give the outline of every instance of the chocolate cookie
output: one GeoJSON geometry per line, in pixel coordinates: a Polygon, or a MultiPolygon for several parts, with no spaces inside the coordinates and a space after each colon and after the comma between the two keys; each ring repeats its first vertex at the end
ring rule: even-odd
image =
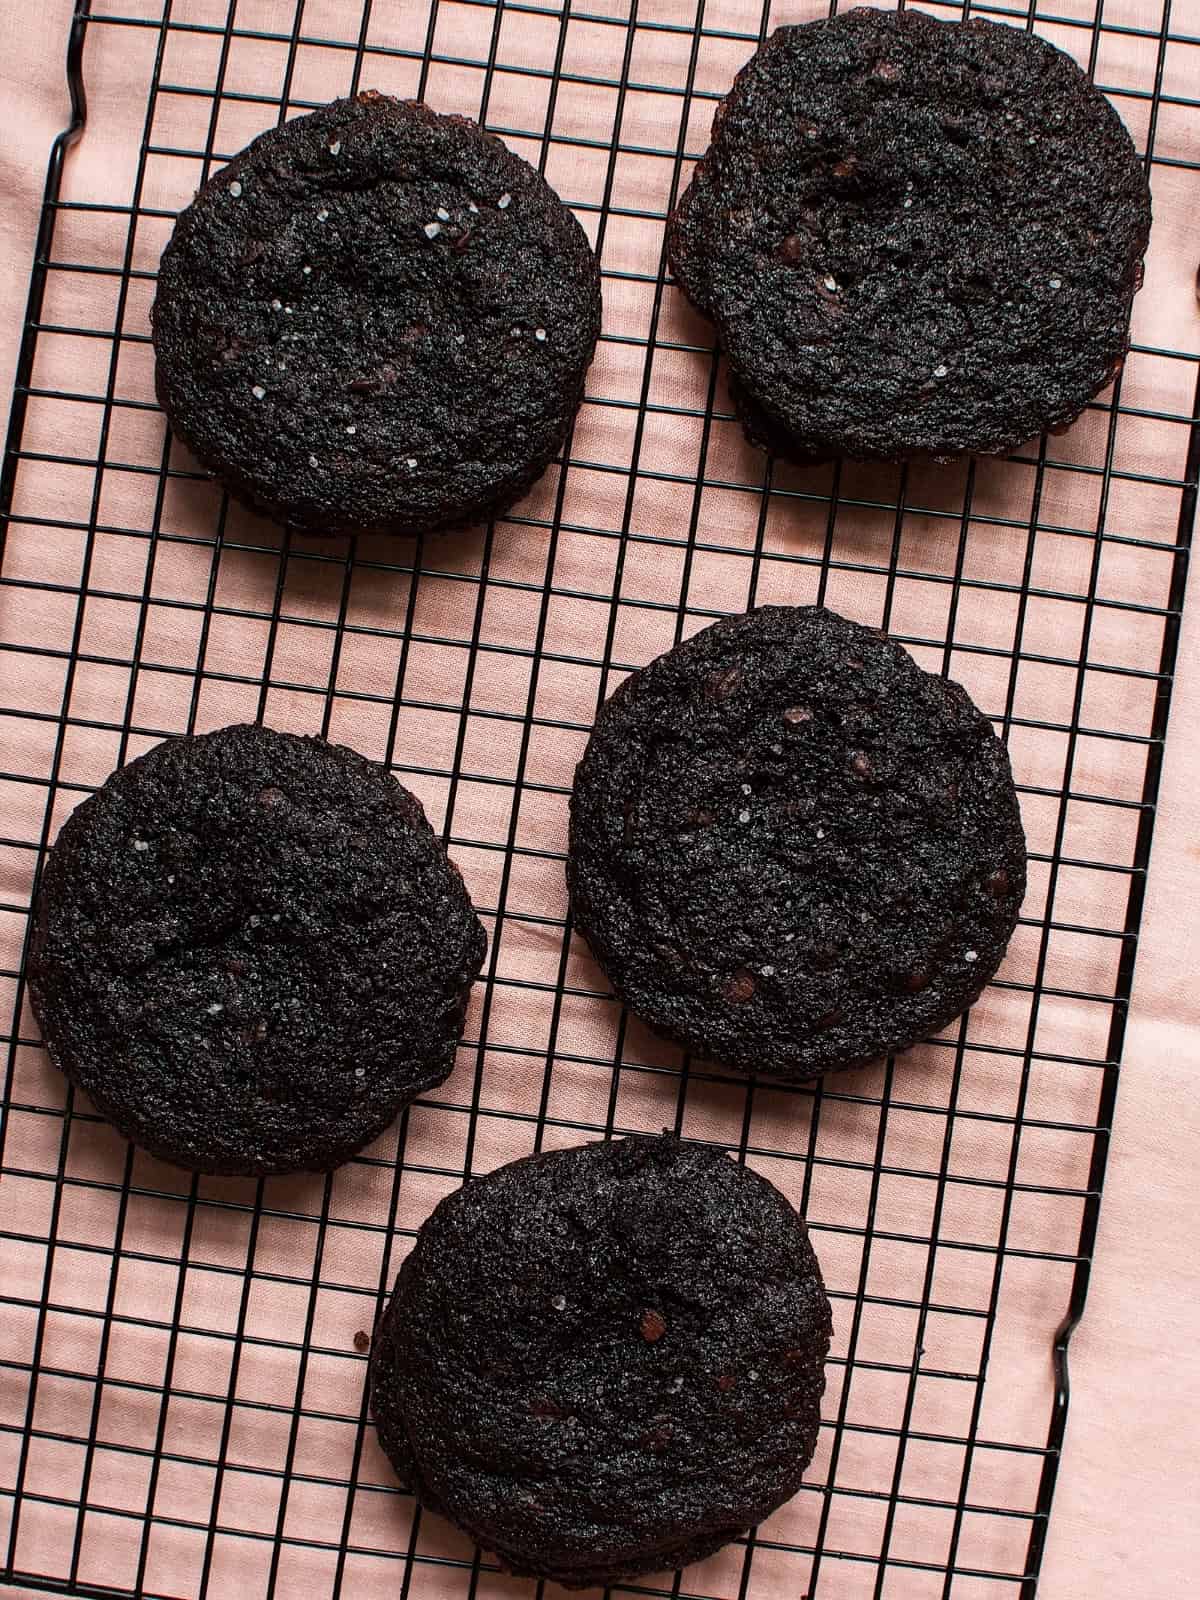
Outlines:
{"type": "Polygon", "coordinates": [[[536,171],[472,121],[366,92],[265,132],[208,181],[180,218],[161,260],[153,320],[158,395],[176,433],[234,494],[268,516],[315,531],[424,532],[497,515],[529,487],[561,448],[580,403],[600,324],[599,268],[582,228],[536,171]]]}
{"type": "Polygon", "coordinates": [[[640,1137],[534,1155],[501,1168],[446,1198],[424,1224],[376,1333],[371,1369],[372,1403],[380,1439],[404,1484],[427,1506],[454,1521],[512,1570],[582,1588],[701,1560],[760,1520],[795,1493],[815,1447],[831,1326],[830,1307],[803,1222],[774,1186],[713,1148],[640,1137]]]}
{"type": "Polygon", "coordinates": [[[417,800],[378,766],[346,748],[257,727],[235,726],[202,736],[169,740],[117,772],[64,824],[40,878],[28,970],[32,1000],[51,1058],[124,1134],[161,1158],[201,1172],[259,1174],[333,1168],[378,1135],[415,1095],[445,1080],[452,1067],[469,989],[481,967],[487,941],[457,869],[448,861],[417,800]]]}
{"type": "Polygon", "coordinates": [[[798,1081],[900,1050],[942,1028],[973,1002],[1000,965],[1025,889],[1025,838],[1005,747],[960,686],[922,670],[888,638],[820,608],[769,608],[718,622],[632,675],[604,705],[576,775],[571,811],[568,878],[575,921],[620,998],[647,1023],[693,1051],[727,1065],[798,1081]]]}
{"type": "Polygon", "coordinates": [[[920,13],[859,9],[809,24],[779,28],[742,71],[714,121],[713,141],[672,219],[669,247],[673,272],[696,307],[714,320],[733,374],[746,395],[759,442],[776,442],[801,460],[834,455],[884,459],[1004,451],[1045,429],[1067,424],[1121,367],[1150,227],[1150,194],[1132,142],[1114,110],[1069,57],[1033,34],[989,22],[943,23],[920,13]]]}

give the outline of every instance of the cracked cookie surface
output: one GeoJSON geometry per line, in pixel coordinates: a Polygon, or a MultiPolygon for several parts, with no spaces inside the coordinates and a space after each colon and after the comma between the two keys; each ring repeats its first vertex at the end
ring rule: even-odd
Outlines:
{"type": "Polygon", "coordinates": [[[314,531],[426,533],[499,514],[529,487],[559,451],[577,411],[600,326],[599,266],[580,225],[536,170],[473,122],[379,94],[364,93],[267,131],[212,177],[180,217],[162,258],[152,319],[159,399],[180,439],[240,498],[268,516],[314,531]]]}
{"type": "Polygon", "coordinates": [[[831,1325],[829,1301],[803,1223],[777,1188],[717,1150],[667,1137],[639,1137],[534,1155],[477,1178],[442,1202],[423,1225],[374,1338],[371,1400],[381,1442],[404,1484],[427,1507],[449,1517],[514,1571],[582,1587],[680,1566],[712,1553],[795,1494],[815,1446],[831,1325]]]}
{"type": "Polygon", "coordinates": [[[124,1134],[160,1158],[205,1173],[258,1174],[331,1169],[378,1135],[416,1094],[445,1080],[453,1065],[469,989],[480,969],[487,941],[457,868],[448,860],[418,801],[382,768],[345,747],[252,726],[233,726],[209,734],[167,741],[113,774],[63,825],[38,886],[28,972],[33,1005],[53,1060],[124,1134]]]}
{"type": "Polygon", "coordinates": [[[802,461],[837,455],[883,459],[999,452],[1072,420],[1123,364],[1150,226],[1149,191],[1132,142],[1115,111],[1068,56],[1033,34],[985,21],[940,23],[919,12],[861,10],[776,31],[741,72],[714,119],[713,140],[670,222],[669,251],[674,274],[696,307],[715,322],[751,441],[802,461]]]}
{"type": "Polygon", "coordinates": [[[959,685],[923,671],[902,647],[876,632],[819,607],[767,607],[713,624],[627,679],[603,707],[577,771],[571,803],[568,876],[574,920],[619,997],[646,1023],[698,1054],[728,1066],[799,1081],[903,1048],[939,1030],[973,1002],[1001,964],[1025,890],[1026,858],[1019,808],[1005,746],[959,685]]]}

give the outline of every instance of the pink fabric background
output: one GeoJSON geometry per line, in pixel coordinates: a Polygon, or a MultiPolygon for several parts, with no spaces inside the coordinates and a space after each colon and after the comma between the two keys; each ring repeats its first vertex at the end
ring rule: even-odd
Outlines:
{"type": "MultiPolygon", "coordinates": [[[[1131,1018],[1089,1310],[1072,1346],[1073,1406],[1040,1592],[1045,1600],[1191,1600],[1200,1566],[1200,1534],[1193,1511],[1200,1500],[1200,1464],[1194,1419],[1200,1412],[1200,1267],[1194,1242],[1200,1234],[1200,1196],[1196,1152],[1200,1145],[1200,997],[1193,978],[1200,961],[1196,914],[1195,754],[1200,747],[1200,617],[1192,616],[1185,631],[1131,1018]]],[[[60,63],[70,5],[48,0],[36,39],[26,17],[0,16],[0,201],[0,394],[8,394],[46,152],[66,113],[60,63]]],[[[1138,335],[1144,342],[1196,347],[1196,314],[1190,280],[1200,253],[1200,188],[1195,174],[1156,173],[1156,237],[1148,288],[1139,303],[1138,335]]],[[[133,167],[140,128],[142,62],[114,60],[110,50],[102,70],[89,70],[92,130],[72,159],[75,174],[95,170],[97,183],[111,191],[113,165],[133,167]]],[[[989,1387],[1008,1385],[1014,1406],[1044,1412],[1046,1372],[1036,1360],[1041,1328],[1027,1345],[995,1353],[989,1387]]],[[[788,1581],[759,1556],[752,1595],[784,1599],[788,1581]]],[[[1200,7],[1192,0],[1172,11],[1175,33],[1200,34],[1200,7]]],[[[1175,134],[1195,157],[1198,131],[1194,120],[1175,134]]],[[[438,1591],[420,1587],[431,1569],[419,1569],[412,1593],[419,1600],[438,1591]]],[[[272,721],[291,726],[289,707],[279,703],[272,721]]],[[[499,1585],[486,1594],[524,1593],[525,1585],[499,1585]]],[[[93,782],[109,770],[100,752],[93,782]]],[[[1137,0],[1120,11],[1137,20],[1137,0]]],[[[92,49],[108,48],[99,28],[92,49]]]]}

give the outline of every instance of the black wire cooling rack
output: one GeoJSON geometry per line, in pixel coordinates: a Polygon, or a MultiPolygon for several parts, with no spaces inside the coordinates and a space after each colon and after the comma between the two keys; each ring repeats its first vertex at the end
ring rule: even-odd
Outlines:
{"type": "MultiPolygon", "coordinates": [[[[0,1164],[0,1579],[58,1593],[150,1596],[510,1596],[527,1590],[399,1492],[375,1443],[363,1397],[367,1333],[416,1226],[466,1176],[538,1147],[662,1125],[724,1144],[774,1179],[807,1213],[834,1299],[837,1328],[822,1442],[805,1489],[765,1525],[707,1563],[615,1592],[728,1600],[1034,1596],[1066,1418],[1067,1342],[1086,1295],[1150,843],[1200,456],[1196,342],[1168,349],[1141,304],[1125,373],[1072,430],[1000,461],[906,470],[774,467],[741,442],[708,334],[664,274],[662,224],[733,72],[772,25],[818,13],[746,0],[587,0],[561,7],[510,0],[115,0],[78,9],[68,47],[73,119],[51,156],[0,493],[8,546],[0,589],[4,971],[9,1049],[0,1164]],[[1008,963],[968,1019],[906,1057],[801,1090],[726,1078],[685,1060],[622,1016],[568,925],[562,877],[566,792],[598,703],[622,675],[716,615],[778,599],[824,602],[891,630],[925,663],[962,679],[1009,739],[1032,847],[1030,891],[1008,963]],[[390,764],[440,823],[491,929],[491,950],[455,1075],[370,1150],[327,1179],[193,1180],[130,1149],[47,1068],[25,1000],[20,963],[33,879],[61,818],[111,770],[166,735],[248,717],[336,737],[390,764]],[[585,222],[604,261],[605,336],[566,458],[511,517],[483,531],[442,541],[320,540],[277,530],[232,506],[169,438],[154,404],[147,316],[157,258],[176,212],[212,167],[273,121],[361,85],[477,115],[541,168],[585,222]],[[129,156],[77,167],[86,77],[101,114],[88,135],[129,156]]],[[[1115,100],[1146,157],[1157,199],[1151,292],[1170,301],[1172,223],[1194,202],[1197,39],[1173,26],[1171,0],[1063,0],[1060,12],[972,8],[1040,31],[1074,53],[1115,100]]]]}

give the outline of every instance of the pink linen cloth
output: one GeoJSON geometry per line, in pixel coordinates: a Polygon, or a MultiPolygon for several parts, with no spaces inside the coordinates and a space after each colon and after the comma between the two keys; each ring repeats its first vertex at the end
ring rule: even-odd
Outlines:
{"type": "MultiPolygon", "coordinates": [[[[294,731],[318,730],[332,683],[330,735],[393,765],[441,824],[494,935],[489,998],[478,990],[458,1071],[408,1122],[402,1181],[392,1190],[396,1129],[332,1179],[271,1180],[253,1240],[247,1213],[255,1185],[200,1180],[194,1226],[185,1237],[187,1177],[128,1149],[104,1124],[75,1116],[54,1215],[62,1119],[25,1109],[10,1115],[0,1185],[0,1291],[21,1302],[1,1315],[0,1424],[23,1423],[39,1300],[50,1300],[15,1560],[20,1571],[190,1597],[208,1567],[210,1592],[329,1594],[339,1571],[333,1548],[349,1533],[345,1594],[395,1593],[412,1519],[360,1414],[362,1364],[354,1339],[428,1209],[459,1180],[531,1149],[539,1098],[547,1096],[546,1146],[592,1137],[606,1125],[618,1015],[577,939],[560,974],[565,789],[602,689],[673,642],[681,597],[688,631],[753,601],[816,599],[827,504],[773,493],[760,530],[762,462],[726,420],[701,435],[709,378],[707,331],[670,289],[654,321],[661,223],[626,214],[666,209],[673,162],[637,152],[675,148],[681,99],[635,86],[686,84],[690,35],[641,27],[634,36],[604,248],[606,330],[575,439],[552,552],[557,468],[484,549],[481,534],[428,546],[410,615],[411,542],[361,539],[348,587],[340,541],[293,540],[233,507],[214,555],[220,497],[208,483],[173,477],[157,505],[161,416],[134,404],[110,410],[86,603],[78,599],[96,471],[23,461],[0,606],[0,766],[33,781],[3,785],[4,836],[35,842],[119,763],[187,724],[198,662],[197,728],[255,715],[294,731]],[[49,781],[63,665],[77,622],[83,659],[69,687],[69,729],[52,793],[49,781]],[[601,667],[621,528],[626,527],[611,672],[601,667]],[[649,337],[654,347],[644,431],[634,439],[649,337]],[[542,623],[546,640],[535,682],[525,656],[542,623]],[[473,677],[460,643],[477,631],[483,651],[473,677]],[[403,704],[391,742],[391,695],[403,664],[403,704]],[[679,545],[638,543],[637,533],[673,530],[679,545]]],[[[745,1593],[753,1600],[872,1595],[890,1490],[901,1491],[888,1538],[887,1600],[941,1595],[944,1559],[965,1453],[975,1383],[908,1374],[919,1337],[921,1372],[978,1372],[981,1319],[904,1305],[987,1306],[1013,1129],[1015,1112],[1051,875],[1041,862],[1006,967],[966,1024],[955,1122],[947,1118],[955,1051],[943,1043],[833,1083],[821,1102],[771,1089],[716,1079],[677,1095],[676,1055],[632,1023],[624,1037],[615,1127],[681,1129],[737,1146],[748,1120],[749,1159],[806,1208],[835,1301],[838,1365],[831,1368],[826,1434],[810,1477],[835,1493],[805,1491],[761,1528],[745,1593]],[[821,1531],[827,1552],[817,1574],[798,1552],[821,1531]],[[912,1438],[899,1462],[893,1436],[910,1404],[912,1438]]],[[[1074,1399],[1040,1592],[1048,1600],[1171,1600],[1194,1593],[1197,1411],[1197,1045],[1194,758],[1200,736],[1200,623],[1185,630],[1091,1299],[1072,1348],[1074,1399]]],[[[979,463],[954,618],[949,615],[959,522],[907,511],[894,592],[884,578],[896,514],[843,503],[830,538],[829,604],[899,632],[927,665],[947,664],[990,713],[1002,711],[1017,628],[1027,657],[1076,659],[1085,612],[1091,625],[1080,721],[1101,733],[1144,734],[1152,684],[1103,667],[1154,668],[1162,620],[1126,608],[1164,603],[1186,428],[1127,413],[1116,427],[1095,609],[1084,606],[1099,508],[1097,476],[1069,469],[1104,464],[1109,416],[1096,410],[1050,446],[1036,514],[1032,464],[979,463]],[[1027,543],[1036,597],[1017,615],[1027,543]]],[[[1002,1446],[1044,1439],[1053,1389],[1048,1347],[1071,1286],[1074,1245],[1092,1141],[1060,1126],[1090,1124],[1097,1106],[1101,1061],[1109,1008],[1072,996],[1112,994],[1118,941],[1072,930],[1120,928],[1128,876],[1074,866],[1057,874],[1032,1059],[1000,1299],[967,1494],[972,1506],[1031,1508],[1039,1461],[1002,1446]]],[[[60,61],[70,6],[52,0],[35,41],[24,18],[1,17],[0,380],[12,374],[47,147],[66,114],[60,61]]],[[[64,198],[121,205],[132,197],[158,29],[93,24],[87,38],[89,128],[68,161],[64,198]]],[[[1200,251],[1200,176],[1184,165],[1154,167],[1156,226],[1134,331],[1139,346],[1200,354],[1194,275],[1200,251]]],[[[1070,721],[1075,670],[1026,658],[1016,679],[1009,736],[1033,851],[1050,853],[1068,742],[1029,724],[1070,721]]],[[[547,80],[503,68],[552,64],[559,19],[508,12],[487,117],[494,127],[540,127],[547,80]]],[[[1150,0],[1108,4],[1097,70],[1142,145],[1156,47],[1134,32],[1162,22],[1150,0]]],[[[276,95],[288,60],[283,45],[245,36],[230,48],[213,147],[228,155],[278,114],[244,95],[276,95]]],[[[443,3],[425,95],[437,109],[476,113],[490,12],[443,3]]],[[[68,271],[52,275],[45,322],[145,333],[151,284],[68,271]]],[[[1062,813],[1064,855],[1117,868],[1131,861],[1135,812],[1073,799],[1062,813]]],[[[28,452],[96,459],[99,409],[83,401],[33,399],[24,442],[28,452]]],[[[34,388],[102,395],[112,343],[44,333],[34,388]]],[[[1071,792],[1137,800],[1143,748],[1097,735],[1074,747],[1071,792]]],[[[1121,404],[1180,418],[1191,408],[1195,363],[1140,354],[1127,364],[1121,404]]],[[[412,1578],[415,1600],[468,1594],[470,1543],[425,1516],[412,1578]]],[[[982,1572],[1021,1572],[1028,1523],[978,1512],[962,1519],[956,1561],[982,1572]]],[[[720,33],[758,30],[758,6],[709,4],[695,86],[719,93],[751,48],[720,33]]],[[[61,213],[55,259],[117,267],[126,255],[127,218],[101,210],[61,213]]],[[[606,145],[614,128],[615,92],[566,80],[554,104],[554,133],[606,145]]],[[[570,202],[595,207],[604,192],[608,149],[553,142],[546,174],[570,202]]],[[[627,29],[571,21],[562,64],[567,75],[619,78],[627,29]]],[[[167,36],[162,81],[204,89],[220,70],[219,40],[180,26],[167,36]]],[[[353,53],[309,45],[292,60],[293,103],[349,90],[353,53]]],[[[204,149],[212,100],[164,93],[150,135],[155,146],[204,149]]],[[[150,155],[140,204],[174,212],[201,178],[200,158],[150,155]]],[[[17,1050],[12,1097],[22,1107],[61,1108],[65,1090],[33,1043],[17,1050]]],[[[963,505],[965,467],[913,470],[906,503],[934,513],[963,505]]],[[[368,44],[423,49],[426,7],[377,3],[368,44]]],[[[737,1595],[747,1552],[738,1546],[685,1573],[681,1594],[737,1595]]],[[[1155,132],[1160,157],[1196,160],[1195,111],[1165,102],[1155,132]]],[[[382,52],[367,56],[360,86],[415,93],[419,63],[382,52]]],[[[355,38],[360,8],[313,1],[303,9],[307,37],[355,38]]],[[[118,400],[152,400],[149,352],[126,343],[114,377],[118,400]]],[[[6,1549],[20,1439],[0,1431],[0,1550],[6,1549]]],[[[170,221],[143,215],[129,249],[134,272],[153,270],[170,221]]],[[[1166,91],[1195,95],[1200,48],[1167,44],[1166,91]]],[[[288,33],[294,5],[241,0],[238,28],[288,33]]],[[[894,498],[896,474],[847,469],[842,501],[894,498]]],[[[32,853],[5,847],[3,902],[27,902],[32,853]]],[[[225,0],[178,0],[175,22],[224,23],[225,0]]],[[[779,470],[773,487],[825,495],[830,473],[779,470]]],[[[484,1567],[474,1592],[488,1600],[534,1590],[484,1567]]],[[[1014,1585],[960,1576],[954,1600],[1018,1592],[1014,1585]]],[[[713,101],[692,100],[686,146],[703,149],[713,101]]],[[[640,20],[692,24],[694,6],[659,0],[640,20]]],[[[1174,38],[1200,35],[1200,6],[1172,7],[1174,38]]],[[[24,919],[7,915],[3,967],[17,966],[24,919]]],[[[1053,42],[1086,53],[1091,31],[1046,25],[1053,42]]],[[[157,19],[149,0],[95,9],[157,19]]],[[[771,21],[807,20],[816,6],[787,5],[771,21]]]]}

